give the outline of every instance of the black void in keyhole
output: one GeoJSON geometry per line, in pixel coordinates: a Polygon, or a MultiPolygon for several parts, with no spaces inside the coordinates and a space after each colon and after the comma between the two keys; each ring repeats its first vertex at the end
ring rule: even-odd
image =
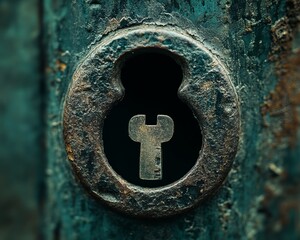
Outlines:
{"type": "Polygon", "coordinates": [[[125,90],[124,98],[112,108],[104,123],[103,132],[103,138],[104,150],[109,163],[116,172],[127,181],[143,187],[157,187],[166,185],[178,180],[186,174],[195,164],[199,155],[202,142],[202,137],[199,125],[190,108],[178,98],[177,92],[183,78],[183,72],[181,66],[169,52],[153,48],[131,52],[130,56],[126,56],[124,61],[121,65],[120,77],[125,90]],[[140,143],[135,142],[130,139],[128,133],[128,126],[130,118],[138,114],[146,114],[146,125],[156,125],[158,114],[168,115],[174,120],[174,133],[172,139],[168,142],[162,144],[162,180],[143,180],[139,178],[139,167],[140,143]]]}

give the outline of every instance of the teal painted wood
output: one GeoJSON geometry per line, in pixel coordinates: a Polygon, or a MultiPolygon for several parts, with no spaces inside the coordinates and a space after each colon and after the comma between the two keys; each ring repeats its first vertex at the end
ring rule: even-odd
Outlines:
{"type": "Polygon", "coordinates": [[[47,129],[47,154],[44,235],[45,239],[274,239],[299,239],[299,198],[300,146],[298,126],[299,114],[299,85],[298,78],[299,70],[296,64],[299,60],[299,36],[296,15],[300,4],[296,1],[195,1],[191,0],[171,1],[100,1],[56,1],[44,0],[44,34],[47,45],[47,129]],[[242,126],[240,147],[231,172],[223,186],[217,193],[192,211],[177,217],[155,220],[142,220],[123,216],[109,209],[89,196],[74,176],[67,158],[62,135],[62,115],[64,98],[73,73],[78,63],[97,42],[114,30],[140,24],[175,25],[203,37],[203,41],[211,46],[212,51],[219,56],[229,70],[240,99],[242,126]],[[285,69],[290,73],[285,75],[281,70],[285,69]]]}
{"type": "Polygon", "coordinates": [[[37,237],[39,223],[38,218],[39,214],[38,191],[40,178],[42,158],[42,143],[41,139],[42,128],[41,89],[40,57],[38,1],[34,0],[18,1],[19,0],[9,1],[0,1],[1,28],[0,26],[0,86],[0,188],[0,239],[22,239],[26,240],[33,239],[37,237]]]}

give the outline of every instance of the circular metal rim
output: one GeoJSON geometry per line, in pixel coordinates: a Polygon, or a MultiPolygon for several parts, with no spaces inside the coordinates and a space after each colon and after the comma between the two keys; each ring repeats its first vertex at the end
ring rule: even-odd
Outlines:
{"type": "Polygon", "coordinates": [[[182,212],[194,206],[217,189],[222,183],[230,169],[238,147],[240,120],[237,95],[225,68],[219,60],[209,52],[205,46],[181,31],[165,28],[149,26],[141,26],[122,30],[103,39],[87,56],[77,68],[73,76],[66,99],[64,109],[64,137],[68,156],[77,176],[90,193],[110,206],[120,211],[134,216],[157,217],[172,215],[182,212]],[[131,51],[142,48],[156,48],[163,49],[185,61],[184,78],[178,93],[193,111],[201,127],[203,136],[203,145],[196,164],[186,175],[177,181],[166,186],[155,188],[146,188],[137,186],[122,179],[109,165],[104,152],[102,141],[102,130],[105,117],[112,105],[123,97],[123,90],[119,78],[118,64],[122,56],[131,51]]]}

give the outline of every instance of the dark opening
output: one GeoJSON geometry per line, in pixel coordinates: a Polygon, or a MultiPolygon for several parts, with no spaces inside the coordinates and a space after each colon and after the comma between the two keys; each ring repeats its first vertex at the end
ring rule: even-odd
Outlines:
{"type": "Polygon", "coordinates": [[[198,157],[202,142],[202,138],[199,125],[190,108],[178,98],[177,93],[179,87],[182,81],[183,73],[180,65],[172,58],[170,54],[161,50],[153,49],[134,51],[126,58],[121,69],[121,80],[125,90],[125,95],[122,101],[113,107],[104,124],[103,134],[104,150],[110,164],[114,170],[126,180],[134,184],[145,187],[156,187],[166,185],[178,180],[186,174],[194,165],[198,157]],[[162,180],[148,181],[139,179],[139,164],[140,144],[131,140],[128,135],[128,125],[130,118],[138,114],[146,114],[146,124],[155,126],[157,114],[162,114],[170,116],[174,122],[174,135],[170,141],[162,144],[162,180]]]}

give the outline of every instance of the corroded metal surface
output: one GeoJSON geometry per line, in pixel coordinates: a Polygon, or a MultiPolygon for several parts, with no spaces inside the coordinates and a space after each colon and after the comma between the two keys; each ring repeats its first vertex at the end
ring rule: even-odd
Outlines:
{"type": "Polygon", "coordinates": [[[111,207],[132,215],[148,217],[157,217],[177,214],[193,207],[202,200],[214,192],[222,183],[229,171],[238,147],[240,122],[239,107],[235,90],[222,63],[201,43],[180,30],[148,26],[139,26],[113,33],[107,37],[91,51],[78,67],[74,74],[65,103],[64,112],[64,137],[69,159],[78,177],[91,194],[107,203],[111,207]],[[178,96],[190,107],[198,121],[203,133],[203,145],[196,164],[184,177],[169,185],[157,188],[144,188],[125,181],[110,167],[104,153],[102,138],[102,130],[105,117],[116,102],[121,101],[124,94],[124,90],[119,79],[120,67],[131,51],[142,48],[157,48],[173,57],[182,66],[184,74],[183,81],[178,91],[178,96]]]}
{"type": "Polygon", "coordinates": [[[141,146],[140,153],[140,158],[139,175],[141,179],[148,180],[158,180],[162,179],[162,156],[161,143],[169,141],[172,137],[174,132],[174,123],[171,117],[164,115],[157,115],[157,125],[145,125],[146,117],[145,115],[136,115],[130,119],[129,124],[129,136],[133,141],[140,142],[141,146]]]}

